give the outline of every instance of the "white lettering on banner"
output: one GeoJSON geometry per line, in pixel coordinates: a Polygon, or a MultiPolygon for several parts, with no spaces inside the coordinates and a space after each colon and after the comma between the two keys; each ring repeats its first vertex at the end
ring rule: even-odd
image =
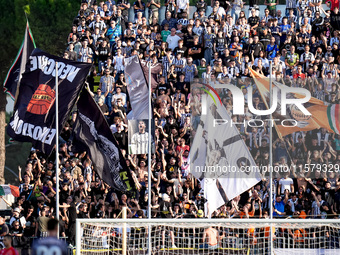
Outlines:
{"type": "MultiPolygon", "coordinates": [[[[47,75],[51,75],[55,78],[55,67],[56,63],[54,59],[49,58],[45,56],[30,56],[30,71],[34,71],[38,69],[42,71],[43,73],[47,75]]],[[[80,70],[82,68],[79,68],[69,64],[65,64],[64,62],[58,62],[58,77],[61,79],[65,79],[65,77],[68,81],[73,82],[74,79],[80,70]]]]}
{"type": "Polygon", "coordinates": [[[20,119],[18,115],[18,111],[16,111],[13,121],[9,122],[11,127],[17,135],[21,135],[29,137],[35,140],[40,141],[49,145],[51,145],[54,138],[56,134],[56,129],[51,129],[46,127],[36,126],[30,123],[26,123],[22,120],[20,119]]]}

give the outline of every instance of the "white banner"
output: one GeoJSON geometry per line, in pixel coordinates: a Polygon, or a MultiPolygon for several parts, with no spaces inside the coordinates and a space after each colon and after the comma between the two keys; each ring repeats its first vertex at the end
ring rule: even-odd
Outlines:
{"type": "Polygon", "coordinates": [[[192,174],[205,180],[202,184],[205,197],[208,201],[208,211],[205,212],[209,216],[218,208],[230,200],[244,192],[253,186],[261,180],[261,176],[257,167],[247,147],[235,126],[230,125],[231,119],[227,112],[226,108],[222,105],[214,103],[211,97],[207,97],[207,113],[205,118],[204,114],[201,119],[201,123],[194,138],[192,149],[192,174]]]}

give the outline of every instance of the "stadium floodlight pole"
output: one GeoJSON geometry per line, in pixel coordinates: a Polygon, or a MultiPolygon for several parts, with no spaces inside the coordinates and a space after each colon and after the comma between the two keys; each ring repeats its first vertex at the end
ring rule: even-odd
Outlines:
{"type": "MultiPolygon", "coordinates": [[[[58,62],[56,62],[55,67],[55,91],[56,95],[55,106],[56,107],[55,111],[56,111],[55,115],[56,119],[55,118],[56,128],[56,149],[55,147],[56,153],[56,200],[56,219],[59,220],[59,115],[58,113],[59,105],[58,82],[58,62]]],[[[59,223],[58,226],[58,231],[57,236],[59,239],[59,223]]]]}
{"type": "MultiPolygon", "coordinates": [[[[152,107],[151,103],[152,93],[151,84],[152,86],[151,77],[151,70],[152,60],[150,59],[148,63],[149,67],[148,72],[149,70],[148,77],[148,86],[149,92],[148,90],[149,96],[149,100],[148,104],[149,104],[148,108],[149,112],[148,117],[148,145],[148,219],[151,219],[151,198],[152,200],[151,193],[152,184],[151,181],[151,154],[152,150],[151,146],[152,146],[151,142],[152,136],[151,132],[152,130],[152,122],[151,124],[152,116],[152,107]]],[[[151,254],[151,225],[149,225],[148,230],[148,254],[152,255],[151,254]]]]}
{"type": "MultiPolygon", "coordinates": [[[[269,192],[270,198],[269,200],[270,204],[270,218],[272,221],[273,217],[273,185],[273,172],[271,168],[273,164],[273,154],[272,152],[273,148],[272,143],[273,139],[272,132],[272,125],[269,125],[269,137],[270,141],[269,146],[269,165],[270,173],[269,171],[270,185],[270,194],[269,192]]],[[[272,95],[273,97],[272,90],[272,60],[270,60],[270,69],[269,88],[269,93],[270,103],[270,107],[272,107],[272,95]]],[[[270,246],[271,254],[274,254],[273,245],[273,240],[272,225],[271,223],[270,230],[270,246]]],[[[270,114],[270,119],[272,119],[272,114],[270,114]]]]}

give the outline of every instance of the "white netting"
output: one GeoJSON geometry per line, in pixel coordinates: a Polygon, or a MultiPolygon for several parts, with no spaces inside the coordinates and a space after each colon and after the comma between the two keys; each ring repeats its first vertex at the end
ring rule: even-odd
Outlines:
{"type": "Polygon", "coordinates": [[[122,233],[125,226],[127,231],[126,240],[127,254],[224,254],[271,254],[270,230],[272,227],[273,250],[273,254],[311,254],[315,255],[328,254],[340,254],[340,222],[324,223],[289,222],[285,223],[267,223],[262,221],[249,223],[235,222],[208,223],[203,220],[198,220],[194,222],[174,221],[167,223],[147,223],[149,222],[132,223],[127,220],[126,225],[121,221],[116,223],[103,221],[94,223],[88,222],[80,222],[80,230],[76,233],[80,235],[80,245],[77,244],[77,250],[80,246],[80,254],[123,254],[123,239],[122,233]],[[151,250],[148,249],[148,230],[150,226],[151,232],[151,250]]]}

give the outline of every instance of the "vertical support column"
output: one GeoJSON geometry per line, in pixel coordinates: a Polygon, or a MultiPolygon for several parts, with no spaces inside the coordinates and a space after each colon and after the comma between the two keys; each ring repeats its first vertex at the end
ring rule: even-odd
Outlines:
{"type": "MultiPolygon", "coordinates": [[[[271,169],[270,174],[270,219],[273,219],[273,174],[271,169]]],[[[272,144],[273,140],[272,133],[272,125],[269,125],[269,134],[270,138],[269,147],[269,166],[271,167],[273,164],[273,148],[272,144]]],[[[273,100],[272,98],[273,94],[272,93],[272,61],[270,61],[270,86],[269,88],[270,104],[269,108],[270,106],[271,108],[273,100]]],[[[273,235],[272,227],[273,227],[272,223],[270,223],[270,254],[274,254],[273,235]]],[[[270,119],[272,119],[272,114],[270,114],[270,119]]]]}
{"type": "Polygon", "coordinates": [[[125,220],[123,224],[122,233],[122,255],[127,255],[127,228],[126,224],[127,214],[127,208],[125,205],[122,209],[122,218],[125,220]]]}
{"type": "Polygon", "coordinates": [[[78,220],[76,220],[76,255],[81,255],[81,232],[80,234],[81,228],[81,222],[78,220]]]}
{"type": "MultiPolygon", "coordinates": [[[[151,131],[152,123],[152,103],[151,105],[152,99],[152,94],[151,69],[152,63],[150,59],[149,66],[149,71],[148,76],[149,82],[148,86],[149,92],[149,99],[148,101],[149,105],[148,124],[149,128],[148,135],[148,219],[151,219],[151,201],[152,197],[151,194],[152,185],[151,174],[151,152],[152,152],[151,148],[152,144],[151,145],[152,137],[151,131]]],[[[148,229],[148,254],[151,255],[151,227],[149,224],[148,229]]]]}
{"type": "MultiPolygon", "coordinates": [[[[56,172],[55,170],[56,176],[56,218],[59,222],[59,112],[58,114],[59,106],[59,101],[58,84],[59,86],[58,79],[58,62],[56,62],[55,67],[55,90],[56,94],[55,107],[56,107],[55,111],[56,135],[56,149],[55,147],[56,153],[56,172]]],[[[58,231],[57,236],[59,239],[59,223],[58,226],[58,231]]]]}

